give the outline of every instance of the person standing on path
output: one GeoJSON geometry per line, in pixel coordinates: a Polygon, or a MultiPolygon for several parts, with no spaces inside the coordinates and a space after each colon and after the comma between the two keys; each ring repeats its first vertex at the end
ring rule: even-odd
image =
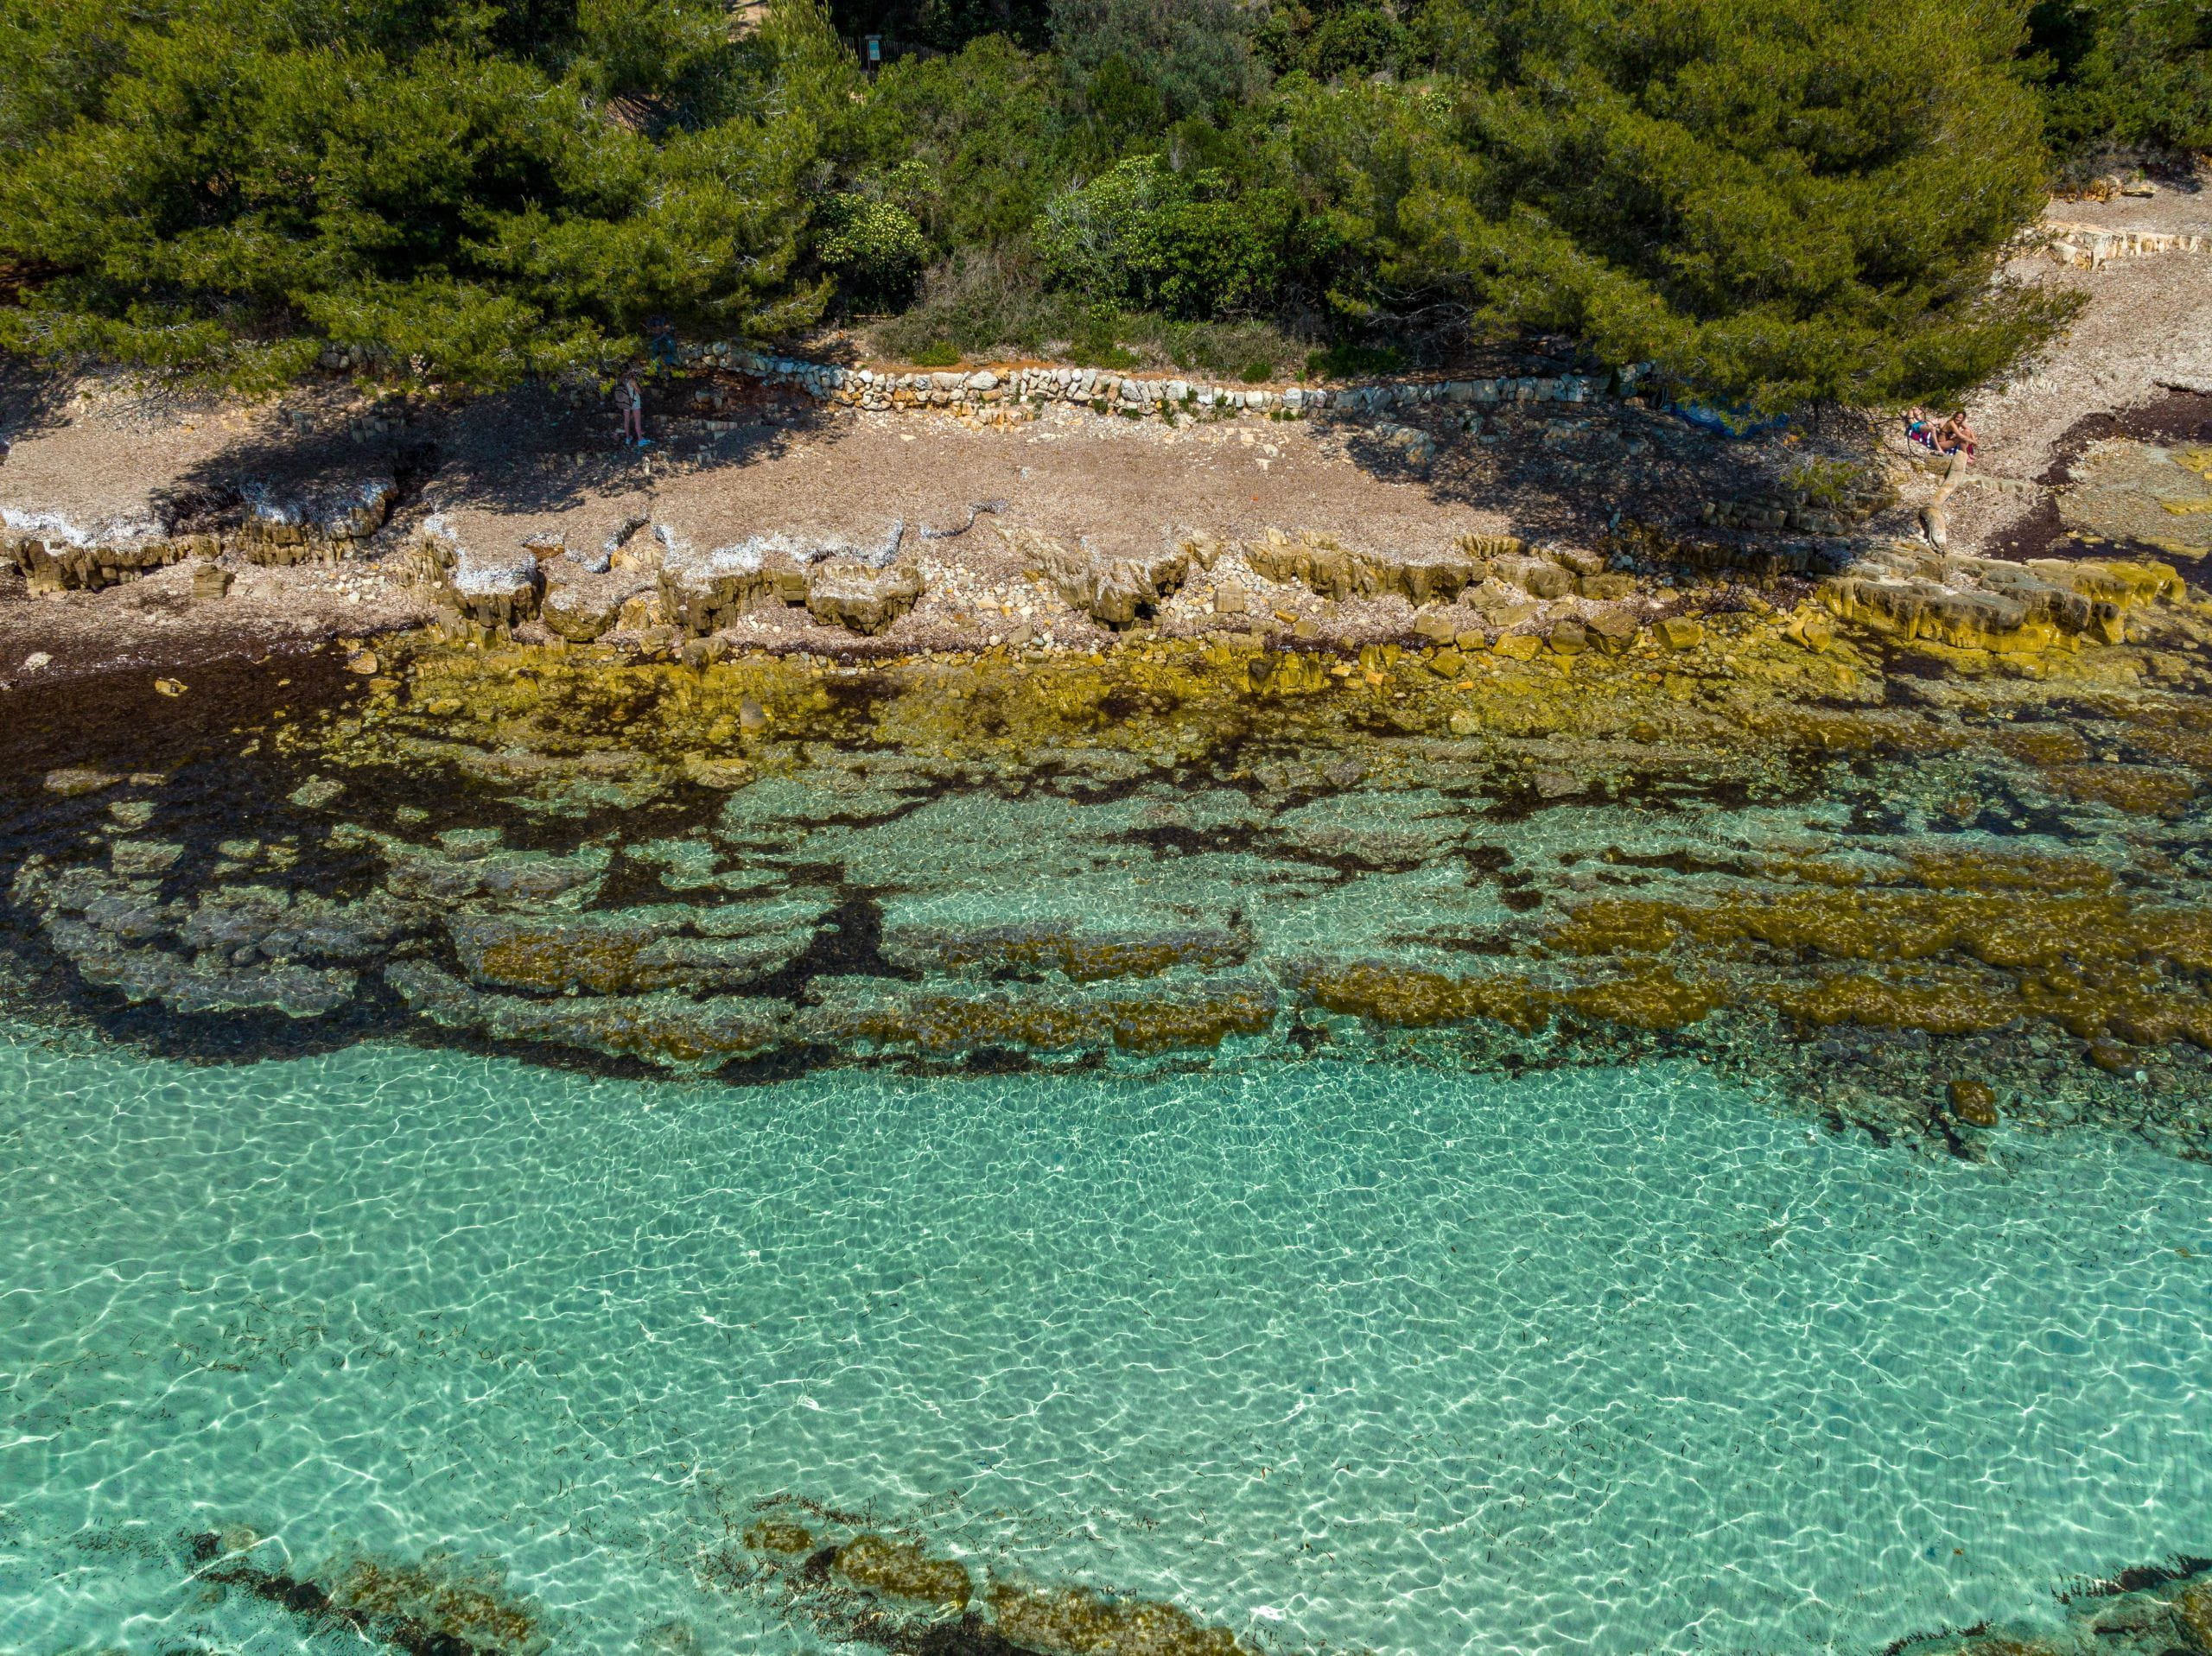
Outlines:
{"type": "Polygon", "coordinates": [[[626,446],[632,444],[639,447],[650,446],[643,433],[642,425],[643,398],[641,387],[634,372],[626,372],[615,389],[614,396],[617,408],[622,421],[622,440],[626,446]]]}

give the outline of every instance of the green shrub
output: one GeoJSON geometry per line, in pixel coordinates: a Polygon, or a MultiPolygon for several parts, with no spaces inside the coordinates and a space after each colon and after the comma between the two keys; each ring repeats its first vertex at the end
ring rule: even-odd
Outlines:
{"type": "Polygon", "coordinates": [[[1355,6],[1325,18],[1313,29],[1301,56],[1301,66],[1318,79],[1328,79],[1396,68],[1408,52],[1410,43],[1407,30],[1393,18],[1374,7],[1355,6]]]}
{"type": "Polygon", "coordinates": [[[1306,361],[1306,372],[1313,377],[1333,378],[1390,375],[1402,371],[1407,364],[1407,354],[1399,347],[1342,345],[1309,353],[1306,361]]]}
{"type": "Polygon", "coordinates": [[[73,35],[80,8],[54,14],[67,28],[27,54],[15,29],[44,3],[8,0],[0,13],[0,105],[13,152],[0,174],[0,259],[60,271],[0,313],[0,343],[53,356],[85,353],[262,384],[299,372],[330,339],[451,384],[498,385],[535,373],[607,365],[639,352],[651,319],[764,337],[812,319],[824,291],[792,276],[807,217],[799,189],[825,110],[841,107],[856,72],[808,0],[778,0],[763,27],[738,42],[714,0],[587,0],[573,6],[483,6],[467,0],[376,0],[264,6],[204,0],[111,9],[102,29],[73,35]],[[46,46],[71,67],[56,78],[46,46]]]}
{"type": "Polygon", "coordinates": [[[859,301],[882,306],[898,305],[912,298],[918,284],[928,250],[918,225],[909,214],[892,204],[849,194],[830,197],[821,210],[816,250],[820,263],[844,294],[859,301]]]}
{"type": "Polygon", "coordinates": [[[2014,73],[2021,31],[2003,10],[1938,0],[1490,0],[1484,13],[1495,39],[1495,79],[1433,122],[1409,115],[1402,143],[1402,171],[1385,172],[1359,208],[1389,284],[1431,283],[1465,297],[1478,327],[1554,331],[1588,341],[1605,361],[1645,361],[1704,394],[1771,409],[1807,401],[1931,400],[1980,382],[2061,327],[2071,301],[1995,280],[2009,239],[2042,211],[2045,167],[2036,99],[2014,73]]]}
{"type": "Polygon", "coordinates": [[[1030,57],[1003,38],[989,35],[952,57],[904,59],[886,67],[859,105],[848,112],[836,140],[851,176],[881,181],[874,192],[914,214],[938,255],[1008,240],[1021,234],[1075,165],[1063,85],[1049,60],[1030,57]]]}
{"type": "Polygon", "coordinates": [[[961,352],[948,341],[937,341],[923,346],[911,353],[907,359],[915,366],[934,368],[949,368],[959,365],[963,359],[961,352]]]}
{"type": "Polygon", "coordinates": [[[1252,308],[1271,299],[1285,272],[1284,250],[1294,219],[1292,202],[1282,191],[1262,190],[1235,196],[1226,176],[1210,168],[1178,174],[1156,155],[1128,159],[1097,179],[1058,196],[1036,221],[1032,238],[1047,278],[1095,297],[1125,300],[1179,317],[1205,317],[1252,308]]]}
{"type": "Polygon", "coordinates": [[[2029,11],[2030,36],[2044,82],[2047,123],[2052,141],[2065,154],[2089,154],[2116,148],[2212,151],[2212,6],[2202,0],[2041,0],[2029,11]]]}
{"type": "Polygon", "coordinates": [[[1258,91],[1259,73],[1250,49],[1250,22],[1236,0],[1051,0],[1052,35],[1061,61],[1093,102],[1118,100],[1122,107],[1099,110],[1110,119],[1148,105],[1150,128],[1236,103],[1258,91]]]}

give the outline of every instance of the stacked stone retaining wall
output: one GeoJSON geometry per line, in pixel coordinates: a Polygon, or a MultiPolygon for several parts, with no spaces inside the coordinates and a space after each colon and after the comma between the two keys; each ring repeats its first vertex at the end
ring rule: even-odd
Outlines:
{"type": "Polygon", "coordinates": [[[1249,413],[1288,418],[1319,413],[1369,414],[1431,404],[1485,407],[1534,403],[1585,403],[1632,392],[1638,380],[1634,368],[1618,373],[1392,380],[1340,387],[1228,386],[1185,376],[1141,375],[1090,368],[1004,365],[899,371],[854,368],[757,352],[726,341],[683,348],[677,361],[690,369],[721,369],[793,390],[834,407],[881,410],[916,409],[1015,409],[1064,403],[1139,417],[1180,413],[1224,416],[1249,413]]]}

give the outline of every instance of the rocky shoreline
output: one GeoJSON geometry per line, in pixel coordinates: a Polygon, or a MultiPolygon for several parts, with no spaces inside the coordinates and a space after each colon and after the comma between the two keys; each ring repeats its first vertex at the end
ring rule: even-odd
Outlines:
{"type": "Polygon", "coordinates": [[[766,650],[646,657],[616,645],[493,645],[421,632],[182,691],[116,684],[181,722],[165,750],[104,755],[99,733],[26,754],[10,836],[18,1000],[207,1056],[404,1031],[640,1073],[773,1075],[817,1063],[1131,1065],[1389,1052],[1504,1069],[1689,1053],[1771,1082],[1789,1108],[1978,1156],[1992,1116],[2016,1128],[2102,1120],[2188,1156],[2212,1155],[2212,910],[2202,905],[2203,784],[2212,762],[2212,610],[2155,566],[2103,565],[2112,612],[2081,634],[2041,620],[2038,649],[1857,598],[1847,580],[1783,608],[1737,585],[1700,587],[1656,626],[1480,648],[1454,634],[1344,649],[1294,636],[1147,637],[1107,653],[1001,647],[857,663],[766,650]]]}
{"type": "MultiPolygon", "coordinates": [[[[1688,1054],[1769,1083],[1785,1108],[1968,1157],[1995,1153],[2005,1130],[2101,1122],[2188,1156],[2212,1155],[2212,914],[2202,900],[2212,742],[2212,393],[2159,391],[2130,358],[2127,404],[2058,426],[2021,400],[2038,475],[2006,470],[2007,439],[1965,472],[1853,416],[1733,442],[1560,365],[1385,386],[1246,390],[1041,365],[876,374],[700,347],[653,389],[654,449],[616,451],[589,396],[532,394],[449,408],[327,383],[254,408],[156,397],[117,380],[16,384],[0,483],[0,695],[9,710],[10,1004],[212,1059],[397,1034],[649,1075],[768,1076],[816,1064],[1152,1066],[1394,1053],[1502,1069],[1688,1054]]],[[[2059,278],[2196,306],[2202,261],[2162,252],[2059,278]]]]}

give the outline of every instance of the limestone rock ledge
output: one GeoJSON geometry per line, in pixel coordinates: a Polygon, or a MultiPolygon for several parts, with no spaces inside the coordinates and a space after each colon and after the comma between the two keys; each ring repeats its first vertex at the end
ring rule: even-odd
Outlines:
{"type": "Polygon", "coordinates": [[[1080,538],[1074,547],[1032,530],[1015,528],[1004,531],[1007,542],[1055,587],[1065,602],[1111,628],[1125,629],[1152,612],[1158,603],[1179,589],[1188,576],[1192,559],[1187,547],[1170,544],[1150,551],[1111,552],[1096,549],[1080,538]]]}
{"type": "Polygon", "coordinates": [[[259,478],[216,490],[214,502],[166,503],[143,519],[78,523],[55,514],[9,510],[0,516],[0,555],[19,570],[35,595],[105,589],[188,559],[211,561],[227,554],[262,565],[285,565],[339,559],[380,532],[399,498],[399,485],[390,472],[365,467],[283,483],[259,478]]]}

